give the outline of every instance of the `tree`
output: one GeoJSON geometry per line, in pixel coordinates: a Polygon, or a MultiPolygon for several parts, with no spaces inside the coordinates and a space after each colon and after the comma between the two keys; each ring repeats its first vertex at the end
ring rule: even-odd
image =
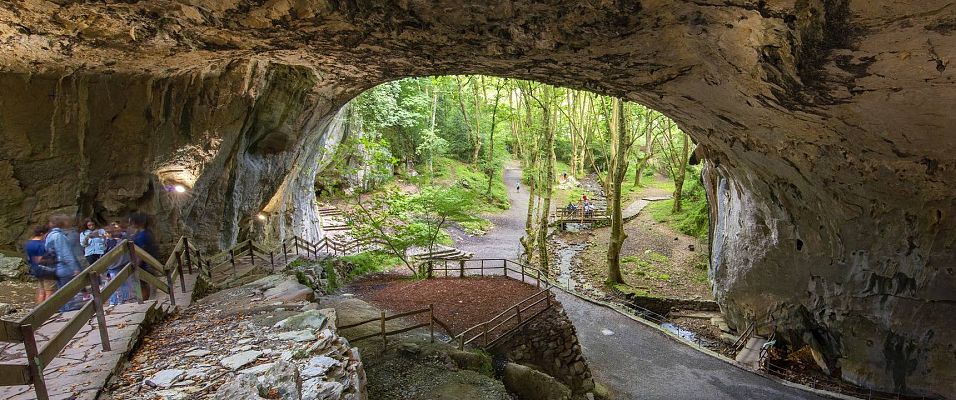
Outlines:
{"type": "Polygon", "coordinates": [[[622,184],[627,171],[627,161],[630,149],[634,141],[632,136],[627,133],[624,109],[624,101],[619,98],[613,98],[613,108],[610,127],[611,139],[610,160],[608,165],[607,178],[608,185],[610,189],[609,206],[611,213],[611,230],[607,256],[607,264],[608,270],[607,283],[612,284],[624,283],[620,268],[620,251],[626,238],[623,228],[622,201],[622,184]]]}
{"type": "Polygon", "coordinates": [[[414,247],[425,247],[432,253],[435,244],[444,236],[443,229],[449,221],[465,222],[475,220],[476,205],[473,194],[455,187],[449,188],[426,187],[419,194],[409,195],[396,190],[389,190],[364,199],[359,195],[351,212],[347,214],[347,222],[351,229],[351,233],[357,240],[382,246],[384,251],[401,259],[404,265],[414,274],[422,274],[412,265],[407,252],[414,247]]]}
{"type": "Polygon", "coordinates": [[[539,85],[540,95],[535,93],[539,88],[534,88],[529,84],[527,90],[528,96],[536,102],[542,111],[542,130],[541,141],[538,151],[538,160],[543,162],[537,179],[538,193],[542,203],[539,209],[537,236],[537,248],[540,269],[547,271],[549,263],[549,256],[547,248],[547,230],[551,198],[554,180],[554,142],[553,115],[554,89],[549,85],[539,85]]]}
{"type": "Polygon", "coordinates": [[[661,144],[659,149],[663,156],[663,163],[671,179],[673,180],[675,187],[673,194],[673,203],[672,214],[681,211],[681,201],[683,184],[686,176],[687,165],[689,160],[690,150],[689,144],[690,140],[686,133],[679,129],[673,121],[667,119],[664,123],[661,132],[661,144]]]}

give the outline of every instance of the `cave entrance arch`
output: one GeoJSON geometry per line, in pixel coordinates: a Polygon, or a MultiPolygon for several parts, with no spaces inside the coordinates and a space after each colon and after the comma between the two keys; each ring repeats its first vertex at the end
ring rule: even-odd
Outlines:
{"type": "Polygon", "coordinates": [[[481,74],[528,79],[625,98],[665,112],[694,138],[713,167],[708,175],[715,215],[727,223],[714,232],[714,254],[716,294],[731,322],[741,327],[750,318],[775,318],[779,331],[810,344],[846,379],[883,390],[943,396],[953,393],[954,337],[956,241],[956,143],[941,134],[956,128],[954,70],[948,63],[956,54],[956,35],[951,35],[954,10],[941,0],[916,4],[821,1],[734,3],[527,1],[497,1],[465,5],[449,0],[433,2],[223,2],[199,0],[156,5],[150,3],[14,4],[0,10],[5,47],[0,56],[2,92],[23,95],[0,97],[4,140],[0,171],[6,178],[3,242],[9,248],[41,216],[89,201],[79,208],[117,212],[130,204],[169,213],[152,187],[158,169],[179,166],[196,176],[188,201],[173,227],[223,246],[236,239],[241,220],[269,208],[284,230],[295,230],[303,207],[292,193],[311,184],[300,180],[316,156],[305,151],[321,141],[337,110],[350,98],[378,83],[407,76],[481,74]],[[61,20],[79,21],[89,29],[66,29],[61,20]],[[65,183],[58,177],[78,175],[65,183]]]}

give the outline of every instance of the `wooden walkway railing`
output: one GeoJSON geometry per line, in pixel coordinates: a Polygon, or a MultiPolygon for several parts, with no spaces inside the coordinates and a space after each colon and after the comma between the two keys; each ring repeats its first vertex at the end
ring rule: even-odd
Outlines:
{"type": "MultiPolygon", "coordinates": [[[[170,304],[176,306],[175,279],[180,278],[181,292],[185,293],[184,266],[191,273],[194,266],[201,269],[204,265],[200,251],[190,245],[187,238],[181,237],[166,263],[161,263],[144,250],[125,240],[84,270],[31,312],[18,321],[0,320],[0,342],[23,343],[28,364],[0,364],[0,386],[33,385],[38,399],[44,400],[50,398],[43,376],[44,368],[52,362],[91,318],[96,317],[101,345],[104,351],[111,351],[103,303],[132,276],[136,282],[143,281],[168,295],[170,304]],[[59,309],[71,301],[84,289],[92,293],[92,299],[83,304],[64,326],[42,345],[37,340],[36,331],[57,314],[59,309]],[[100,276],[112,265],[123,260],[126,256],[126,264],[110,282],[101,288],[100,276]],[[146,264],[149,268],[141,268],[141,262],[146,264]]],[[[139,303],[143,302],[139,284],[134,286],[139,303]]]]}
{"type": "Polygon", "coordinates": [[[383,342],[383,350],[387,348],[388,336],[394,335],[425,327],[429,328],[431,342],[435,341],[435,325],[438,325],[450,335],[452,335],[451,331],[448,326],[436,318],[434,314],[434,306],[430,303],[429,306],[421,309],[401,313],[387,316],[385,311],[381,311],[380,317],[369,319],[355,323],[337,326],[338,331],[344,330],[360,326],[377,322],[379,328],[377,332],[350,339],[351,343],[375,337],[381,337],[383,342]],[[401,318],[420,315],[428,313],[427,320],[429,321],[411,326],[390,330],[387,329],[386,324],[389,321],[401,318]]]}
{"type": "Polygon", "coordinates": [[[550,289],[544,289],[519,302],[492,318],[467,329],[455,337],[462,351],[467,344],[477,343],[483,348],[489,348],[508,335],[539,315],[551,308],[552,304],[550,289]]]}
{"type": "MultiPolygon", "coordinates": [[[[176,307],[175,281],[179,281],[181,294],[186,295],[185,275],[197,272],[209,279],[224,266],[230,265],[235,276],[237,259],[246,257],[254,268],[258,259],[263,265],[270,265],[273,273],[276,267],[276,253],[281,251],[281,267],[289,265],[289,254],[317,256],[321,253],[339,255],[365,248],[375,243],[352,241],[339,241],[324,238],[315,244],[296,235],[269,249],[257,241],[247,240],[236,244],[222,252],[206,257],[183,236],[178,240],[166,262],[162,263],[130,241],[123,241],[102,257],[88,267],[31,312],[18,321],[0,320],[0,342],[23,343],[27,364],[0,363],[0,386],[33,385],[38,399],[45,400],[50,397],[43,376],[43,369],[52,362],[86,324],[95,316],[103,351],[111,351],[103,303],[132,276],[137,282],[142,281],[168,295],[170,305],[176,307]],[[64,326],[43,344],[37,341],[36,331],[57,314],[59,309],[84,290],[92,294],[92,299],[83,304],[64,326]],[[111,266],[125,258],[126,264],[111,281],[101,288],[100,276],[111,266]]],[[[139,285],[134,285],[135,295],[139,302],[143,302],[139,285]]]]}

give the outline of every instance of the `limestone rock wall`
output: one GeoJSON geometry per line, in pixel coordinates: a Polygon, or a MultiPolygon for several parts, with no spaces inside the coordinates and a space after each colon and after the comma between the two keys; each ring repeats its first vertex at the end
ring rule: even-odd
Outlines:
{"type": "Polygon", "coordinates": [[[594,390],[594,382],[577,338],[575,328],[556,299],[552,301],[554,306],[542,313],[497,344],[491,351],[505,355],[514,363],[530,366],[551,376],[571,389],[572,393],[580,395],[594,390]]]}
{"type": "Polygon", "coordinates": [[[129,72],[109,74],[61,70],[36,73],[0,73],[0,139],[5,143],[0,152],[0,168],[6,176],[0,211],[0,245],[7,247],[24,238],[32,224],[43,222],[50,213],[60,212],[123,221],[130,211],[146,211],[153,215],[156,230],[163,241],[175,240],[180,234],[189,234],[212,247],[232,244],[243,231],[256,229],[257,215],[262,210],[275,219],[274,229],[302,228],[309,217],[310,178],[321,165],[321,149],[335,145],[342,136],[329,104],[313,92],[317,77],[311,69],[252,58],[197,66],[159,76],[129,72]],[[176,184],[186,186],[185,194],[170,190],[176,184]]]}
{"type": "Polygon", "coordinates": [[[956,337],[956,225],[956,143],[949,134],[956,126],[956,67],[956,10],[948,0],[606,1],[324,1],[184,0],[69,2],[20,0],[0,3],[0,230],[0,242],[7,245],[38,217],[53,210],[113,212],[133,207],[172,211],[150,172],[169,164],[186,164],[198,180],[178,219],[203,238],[223,246],[254,226],[249,219],[270,204],[306,224],[307,208],[278,199],[298,198],[287,173],[303,153],[288,149],[323,131],[338,108],[363,90],[390,79],[433,74],[476,73],[530,79],[624,97],[665,112],[696,140],[710,164],[709,182],[715,221],[712,270],[717,297],[731,324],[744,327],[748,318],[773,321],[783,336],[812,344],[837,375],[874,389],[946,396],[956,392],[956,337]]]}

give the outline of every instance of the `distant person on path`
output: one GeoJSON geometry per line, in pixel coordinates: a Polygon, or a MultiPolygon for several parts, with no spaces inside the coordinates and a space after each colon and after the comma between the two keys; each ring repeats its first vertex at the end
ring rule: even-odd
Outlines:
{"type": "MultiPolygon", "coordinates": [[[[134,299],[133,290],[136,280],[131,274],[124,283],[119,286],[109,299],[109,305],[115,305],[122,304],[130,301],[134,299]]],[[[106,270],[107,282],[112,281],[130,261],[129,253],[123,252],[106,270]]],[[[124,236],[122,233],[123,229],[119,224],[115,222],[108,227],[110,238],[106,240],[105,250],[107,253],[117,246],[123,240],[119,237],[124,236]]]]}
{"type": "Polygon", "coordinates": [[[84,255],[89,264],[93,264],[105,253],[106,241],[108,237],[106,230],[97,227],[95,223],[92,219],[87,218],[85,222],[86,229],[80,235],[80,244],[84,249],[84,255]]]}
{"type": "Polygon", "coordinates": [[[520,184],[518,185],[516,185],[516,192],[520,192],[520,184]]]}
{"type": "MultiPolygon", "coordinates": [[[[55,261],[57,288],[59,290],[66,286],[81,270],[81,266],[77,256],[73,249],[79,245],[72,246],[70,231],[75,233],[75,229],[71,228],[74,224],[74,219],[68,216],[59,214],[51,216],[50,221],[50,231],[47,235],[45,241],[45,250],[55,261]]],[[[79,295],[59,309],[63,312],[77,309],[83,297],[79,295]]]]}
{"type": "MultiPolygon", "coordinates": [[[[144,213],[138,212],[132,214],[129,219],[130,229],[129,235],[133,243],[144,250],[152,256],[158,259],[158,249],[151,231],[149,228],[149,217],[144,213]]],[[[160,271],[156,271],[153,267],[149,266],[144,260],[140,260],[139,267],[147,272],[156,275],[160,275],[160,271]]],[[[149,286],[143,281],[142,286],[143,300],[148,300],[150,292],[149,286]]]]}
{"type": "Polygon", "coordinates": [[[48,298],[53,295],[56,289],[56,273],[55,260],[49,260],[45,265],[44,256],[46,254],[45,245],[45,236],[50,230],[48,226],[44,225],[39,225],[34,228],[32,237],[25,243],[24,247],[30,268],[30,272],[37,280],[36,303],[40,304],[48,298]]]}

